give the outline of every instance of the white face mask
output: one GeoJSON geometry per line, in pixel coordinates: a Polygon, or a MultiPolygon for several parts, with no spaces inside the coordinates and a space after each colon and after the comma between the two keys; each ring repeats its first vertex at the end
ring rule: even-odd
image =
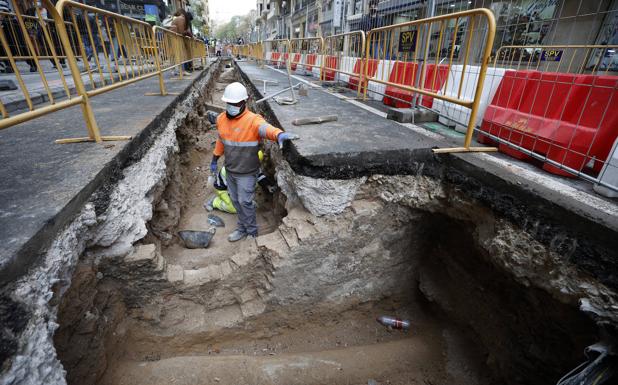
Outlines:
{"type": "Polygon", "coordinates": [[[235,116],[239,114],[241,109],[241,107],[240,106],[236,106],[229,104],[227,104],[226,110],[229,115],[231,116],[235,116]]]}

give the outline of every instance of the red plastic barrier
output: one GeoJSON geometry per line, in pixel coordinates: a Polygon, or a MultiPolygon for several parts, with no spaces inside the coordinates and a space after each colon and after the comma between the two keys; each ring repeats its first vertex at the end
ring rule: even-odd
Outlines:
{"type": "Polygon", "coordinates": [[[306,57],[306,61],[305,68],[307,71],[311,71],[313,66],[315,66],[317,57],[317,54],[307,54],[306,57]]]}
{"type": "MultiPolygon", "coordinates": [[[[579,171],[583,170],[591,160],[595,160],[592,171],[598,173],[607,157],[614,141],[618,135],[618,114],[616,110],[618,103],[618,76],[581,75],[560,73],[542,73],[538,71],[514,71],[508,70],[505,75],[485,113],[481,130],[492,134],[526,149],[545,156],[549,159],[579,171]]],[[[529,156],[504,144],[499,144],[499,150],[517,158],[527,160],[529,156]]],[[[552,173],[565,176],[575,176],[545,162],[543,168],[552,173]]],[[[478,140],[484,143],[492,143],[489,138],[480,134],[478,140]]]]}
{"type": "MultiPolygon", "coordinates": [[[[416,72],[419,66],[415,63],[397,61],[393,67],[389,76],[389,82],[409,86],[413,86],[416,79],[416,72]]],[[[407,103],[402,100],[411,102],[414,95],[412,91],[403,90],[393,86],[387,86],[383,101],[385,105],[389,105],[398,108],[406,108],[411,107],[411,103],[407,103]]],[[[434,84],[434,75],[436,68],[436,64],[428,64],[423,89],[434,91],[438,91],[444,83],[448,74],[448,65],[438,65],[438,71],[434,84]]],[[[430,108],[433,102],[433,97],[423,96],[421,105],[430,108]]]]}
{"type": "Polygon", "coordinates": [[[335,79],[336,70],[330,69],[328,68],[338,68],[338,57],[334,56],[326,56],[322,74],[322,80],[327,81],[331,81],[335,79]]]}
{"type": "MultiPolygon", "coordinates": [[[[369,59],[366,65],[365,63],[365,59],[358,59],[353,68],[353,73],[359,75],[361,70],[361,64],[363,64],[363,72],[365,72],[365,65],[367,66],[367,77],[374,77],[377,71],[379,61],[376,59],[369,59]]],[[[360,76],[350,76],[349,81],[348,87],[353,90],[357,90],[359,83],[360,76]]],[[[361,92],[364,92],[368,82],[364,79],[361,86],[361,92]]]]}
{"type": "Polygon", "coordinates": [[[272,52],[271,55],[271,65],[278,65],[279,62],[281,57],[281,53],[279,52],[272,52]]]}

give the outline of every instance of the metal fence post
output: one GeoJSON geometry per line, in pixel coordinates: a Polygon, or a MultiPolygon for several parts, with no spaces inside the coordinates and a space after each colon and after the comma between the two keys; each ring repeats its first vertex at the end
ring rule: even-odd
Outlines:
{"type": "Polygon", "coordinates": [[[71,45],[62,15],[65,0],[61,0],[57,4],[55,9],[50,0],[43,0],[46,7],[50,10],[56,26],[56,28],[66,55],[68,64],[71,71],[77,93],[81,99],[81,105],[82,111],[87,127],[90,136],[86,138],[72,138],[56,140],[56,143],[71,143],[87,141],[93,141],[100,143],[103,139],[101,135],[96,121],[94,115],[91,104],[82,79],[76,59],[73,53],[71,45]]]}
{"type": "Polygon", "coordinates": [[[153,26],[151,30],[152,36],[151,40],[152,42],[155,59],[155,64],[158,74],[160,93],[161,96],[165,96],[168,95],[164,82],[163,73],[161,69],[160,57],[156,32],[156,26],[153,26]]]}

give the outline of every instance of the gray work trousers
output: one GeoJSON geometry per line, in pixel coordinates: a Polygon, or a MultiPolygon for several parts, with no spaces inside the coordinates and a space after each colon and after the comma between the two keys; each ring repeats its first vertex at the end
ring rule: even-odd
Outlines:
{"type": "Polygon", "coordinates": [[[255,192],[255,187],[257,179],[257,174],[235,174],[228,171],[226,175],[228,192],[232,202],[238,214],[238,229],[249,235],[257,235],[258,229],[256,215],[256,208],[254,204],[255,192]]]}

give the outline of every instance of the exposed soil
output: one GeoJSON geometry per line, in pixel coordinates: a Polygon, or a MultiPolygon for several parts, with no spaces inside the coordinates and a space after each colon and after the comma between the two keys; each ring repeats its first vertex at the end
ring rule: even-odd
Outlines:
{"type": "MultiPolygon", "coordinates": [[[[286,198],[280,191],[272,195],[257,188],[259,238],[230,244],[226,238],[235,227],[235,215],[214,211],[225,221],[207,249],[184,249],[175,233],[180,230],[208,230],[207,213],[203,204],[214,191],[208,184],[208,167],[217,133],[205,120],[206,104],[223,107],[219,100],[225,86],[238,78],[229,68],[213,84],[198,109],[177,131],[180,152],[171,159],[165,180],[152,192],[154,211],[148,234],[129,255],[84,258],[63,304],[62,326],[57,341],[70,384],[130,385],[253,384],[415,384],[433,385],[538,384],[551,383],[576,363],[584,346],[597,340],[595,325],[576,309],[576,294],[559,297],[548,289],[530,288],[528,277],[541,269],[541,260],[549,270],[557,257],[506,221],[500,219],[461,192],[430,178],[415,176],[373,176],[363,181],[350,206],[339,215],[315,217],[301,206],[284,205],[286,198]],[[375,321],[382,314],[411,320],[410,331],[389,330],[375,321]],[[523,269],[531,254],[536,265],[523,269]],[[525,254],[521,245],[529,245],[532,251],[525,254]]],[[[268,153],[265,169],[283,179],[294,180],[290,166],[274,151],[268,153]]]]}
{"type": "Polygon", "coordinates": [[[313,319],[292,326],[277,327],[276,313],[251,321],[253,327],[264,330],[253,338],[232,338],[219,342],[214,341],[205,346],[189,346],[184,352],[171,352],[164,347],[136,359],[127,356],[101,384],[221,384],[367,384],[371,379],[381,384],[457,384],[474,384],[485,383],[478,361],[483,358],[473,348],[474,344],[463,337],[461,332],[436,318],[429,318],[422,312],[412,311],[410,305],[391,301],[385,301],[379,304],[366,304],[340,314],[315,314],[313,319]],[[376,322],[375,315],[392,314],[412,320],[412,329],[408,332],[388,329],[376,322]]]}

